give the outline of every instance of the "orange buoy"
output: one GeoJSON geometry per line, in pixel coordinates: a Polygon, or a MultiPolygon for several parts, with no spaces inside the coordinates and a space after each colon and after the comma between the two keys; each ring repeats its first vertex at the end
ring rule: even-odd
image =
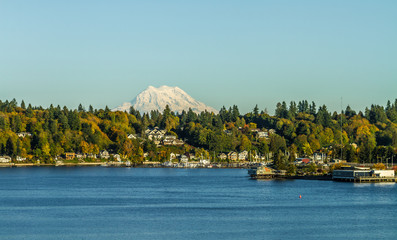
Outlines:
{"type": "Polygon", "coordinates": [[[300,194],[299,196],[300,200],[302,197],[300,194]]]}

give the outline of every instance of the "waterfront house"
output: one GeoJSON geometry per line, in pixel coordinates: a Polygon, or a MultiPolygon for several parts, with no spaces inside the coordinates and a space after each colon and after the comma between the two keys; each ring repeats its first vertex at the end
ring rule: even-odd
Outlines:
{"type": "Polygon", "coordinates": [[[236,161],[238,158],[238,154],[235,152],[232,151],[227,154],[229,160],[234,161],[236,161]]]}
{"type": "Polygon", "coordinates": [[[238,155],[238,159],[239,161],[243,161],[247,159],[248,155],[248,151],[242,151],[244,152],[240,152],[238,155]]]}
{"type": "Polygon", "coordinates": [[[16,159],[17,162],[21,162],[26,160],[26,157],[17,156],[16,159]]]}
{"type": "Polygon", "coordinates": [[[67,152],[65,153],[64,153],[66,161],[67,160],[71,160],[75,158],[75,153],[71,152],[67,152]]]}
{"type": "Polygon", "coordinates": [[[6,156],[0,156],[0,163],[10,163],[12,159],[10,158],[12,157],[6,156]]]}
{"type": "Polygon", "coordinates": [[[109,159],[110,156],[108,151],[104,150],[100,152],[99,157],[102,159],[109,159]]]}
{"type": "Polygon", "coordinates": [[[255,154],[251,154],[251,156],[250,160],[257,161],[261,159],[260,155],[258,155],[255,151],[255,154]]]}
{"type": "Polygon", "coordinates": [[[202,166],[208,166],[210,163],[210,161],[206,159],[200,159],[199,163],[201,167],[202,166]]]}
{"type": "Polygon", "coordinates": [[[173,167],[174,165],[175,164],[171,161],[167,161],[163,163],[163,166],[166,167],[173,167]]]}
{"type": "Polygon", "coordinates": [[[191,153],[187,152],[189,153],[185,153],[185,154],[189,160],[195,159],[195,154],[191,153]]]}
{"type": "Polygon", "coordinates": [[[111,155],[115,161],[121,162],[121,156],[118,154],[113,154],[111,155]]]}
{"type": "Polygon", "coordinates": [[[172,152],[171,154],[170,152],[170,160],[176,159],[176,154],[172,152]]]}
{"type": "Polygon", "coordinates": [[[86,154],[86,158],[92,159],[96,159],[97,157],[97,155],[96,154],[88,153],[90,154],[86,154]]]}
{"type": "Polygon", "coordinates": [[[218,155],[218,157],[220,160],[224,160],[227,159],[227,155],[224,153],[222,153],[218,155]]]}
{"type": "Polygon", "coordinates": [[[189,159],[186,155],[181,155],[180,158],[180,162],[183,163],[187,163],[189,159]]]}

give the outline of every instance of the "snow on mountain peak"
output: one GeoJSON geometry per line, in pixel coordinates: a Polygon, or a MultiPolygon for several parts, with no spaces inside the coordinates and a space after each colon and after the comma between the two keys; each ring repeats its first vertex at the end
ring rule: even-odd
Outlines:
{"type": "Polygon", "coordinates": [[[149,86],[148,88],[136,96],[136,97],[133,101],[124,103],[120,106],[112,110],[115,111],[128,111],[131,106],[143,113],[144,112],[148,113],[153,110],[157,110],[161,112],[165,109],[166,105],[168,105],[172,111],[181,113],[183,110],[188,111],[190,107],[195,113],[200,113],[206,110],[209,112],[219,113],[217,110],[204,104],[204,103],[198,101],[193,98],[184,91],[178,87],[162,86],[158,88],[152,87],[154,86],[149,86]]]}

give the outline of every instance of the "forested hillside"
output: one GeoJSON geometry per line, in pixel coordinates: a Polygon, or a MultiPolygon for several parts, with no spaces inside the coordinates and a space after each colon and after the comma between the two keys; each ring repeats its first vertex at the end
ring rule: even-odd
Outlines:
{"type": "Polygon", "coordinates": [[[328,112],[326,105],[317,108],[315,103],[305,101],[286,103],[278,103],[273,117],[264,111],[260,111],[256,105],[250,113],[241,115],[237,106],[227,108],[223,107],[217,115],[206,112],[198,114],[191,111],[175,114],[167,107],[163,112],[153,111],[149,114],[142,114],[132,108],[129,112],[113,112],[108,109],[94,109],[90,106],[86,110],[81,105],[76,109],[51,105],[49,108],[26,106],[23,100],[19,105],[15,99],[11,101],[0,102],[0,155],[7,155],[13,158],[20,156],[30,161],[38,159],[51,163],[54,158],[68,152],[87,154],[98,154],[102,149],[117,154],[133,161],[143,161],[144,153],[148,153],[147,160],[165,161],[171,152],[191,152],[212,156],[224,152],[245,150],[264,155],[271,155],[278,164],[282,165],[293,160],[295,153],[299,156],[310,156],[316,152],[325,153],[334,158],[341,158],[354,162],[375,162],[380,158],[390,158],[397,150],[397,99],[393,104],[389,101],[386,106],[372,105],[363,112],[356,112],[348,106],[341,114],[328,112]],[[157,146],[145,136],[145,130],[154,127],[165,129],[168,135],[173,135],[187,142],[182,146],[157,146]],[[258,136],[258,132],[267,132],[266,137],[258,136]],[[139,137],[133,139],[127,138],[131,133],[139,137]]]}

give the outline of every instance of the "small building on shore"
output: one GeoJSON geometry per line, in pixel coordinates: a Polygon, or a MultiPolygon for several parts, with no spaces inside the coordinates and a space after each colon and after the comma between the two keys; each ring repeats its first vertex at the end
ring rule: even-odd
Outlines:
{"type": "Polygon", "coordinates": [[[224,153],[222,153],[218,155],[218,159],[222,160],[226,160],[227,159],[227,155],[224,153]]]}
{"type": "Polygon", "coordinates": [[[371,175],[371,170],[352,169],[350,170],[334,170],[332,176],[333,179],[336,180],[353,180],[358,177],[370,177],[371,175]]]}
{"type": "Polygon", "coordinates": [[[15,160],[18,162],[26,161],[26,157],[17,156],[15,160]]]}
{"type": "Polygon", "coordinates": [[[296,158],[295,163],[294,161],[295,165],[299,165],[308,164],[312,162],[313,161],[309,158],[296,158]]]}
{"type": "Polygon", "coordinates": [[[110,157],[110,155],[108,151],[106,150],[104,150],[100,152],[99,157],[102,159],[109,159],[110,157]]]}
{"type": "Polygon", "coordinates": [[[360,182],[364,181],[369,182],[380,182],[389,179],[395,181],[395,174],[394,170],[373,170],[366,168],[355,168],[351,169],[334,170],[332,174],[332,179],[336,181],[349,181],[360,182]]]}
{"type": "Polygon", "coordinates": [[[373,176],[382,178],[383,177],[395,177],[395,171],[393,170],[373,170],[373,176]]]}
{"type": "Polygon", "coordinates": [[[238,154],[237,153],[232,151],[233,152],[229,152],[227,155],[229,160],[233,161],[237,161],[238,157],[238,154]]]}
{"type": "Polygon", "coordinates": [[[0,163],[11,163],[11,159],[12,161],[11,157],[7,156],[0,156],[0,163]]]}
{"type": "Polygon", "coordinates": [[[75,158],[76,156],[76,154],[72,152],[68,152],[64,153],[64,155],[66,160],[71,160],[75,158]]]}

